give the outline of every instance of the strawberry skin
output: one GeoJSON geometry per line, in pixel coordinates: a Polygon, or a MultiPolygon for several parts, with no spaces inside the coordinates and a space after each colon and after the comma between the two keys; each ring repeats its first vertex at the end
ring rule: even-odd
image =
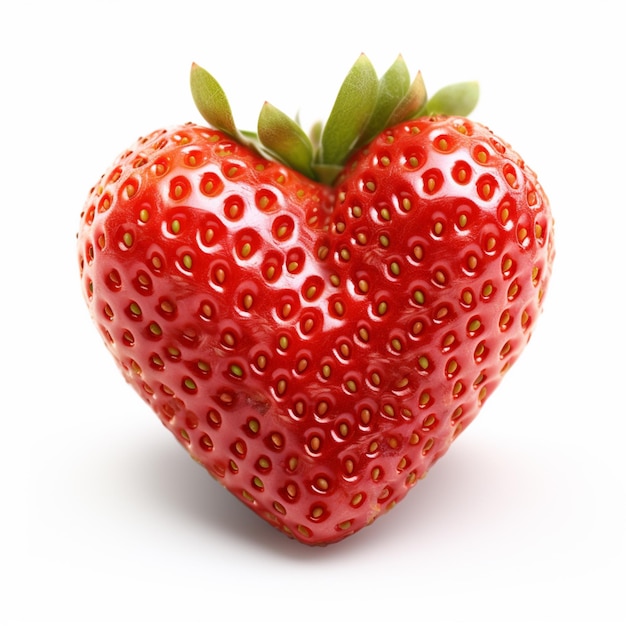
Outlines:
{"type": "Polygon", "coordinates": [[[333,186],[323,185],[260,155],[216,130],[190,124],[150,134],[124,153],[91,191],[82,215],[78,241],[82,286],[93,319],[125,377],[191,455],[240,500],[284,533],[308,544],[328,544],[356,532],[401,500],[471,421],[525,346],[538,316],[553,262],[552,219],[547,199],[535,176],[513,150],[481,125],[461,117],[423,117],[388,128],[351,158],[333,186]]]}

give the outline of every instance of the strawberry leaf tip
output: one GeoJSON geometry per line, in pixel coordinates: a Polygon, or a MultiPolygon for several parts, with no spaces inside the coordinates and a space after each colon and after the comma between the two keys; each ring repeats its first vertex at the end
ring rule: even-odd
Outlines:
{"type": "Polygon", "coordinates": [[[372,64],[365,54],[361,54],[348,73],[341,86],[326,123],[316,123],[308,135],[296,121],[266,101],[259,115],[257,133],[238,131],[226,94],[216,79],[207,71],[195,63],[191,66],[190,85],[193,99],[199,112],[210,126],[224,132],[242,144],[252,148],[265,157],[277,160],[310,178],[326,184],[332,184],[354,151],[368,143],[387,128],[420,117],[436,115],[450,115],[468,116],[477,104],[479,93],[478,82],[463,82],[444,87],[428,100],[424,82],[420,71],[412,81],[404,59],[399,55],[391,66],[379,79],[372,64]]]}
{"type": "Polygon", "coordinates": [[[378,79],[374,68],[369,60],[365,55],[361,55],[346,77],[341,87],[326,124],[323,129],[318,160],[321,164],[337,165],[341,166],[346,160],[365,129],[376,108],[378,92],[378,79]]]}
{"type": "Polygon", "coordinates": [[[191,90],[195,105],[202,116],[211,126],[226,133],[234,138],[240,139],[239,132],[235,124],[230,105],[225,93],[215,78],[203,68],[194,63],[191,68],[190,81],[191,90]]]}
{"type": "Polygon", "coordinates": [[[433,97],[429,99],[420,115],[451,115],[466,116],[473,111],[477,104],[479,96],[479,83],[475,82],[463,82],[447,86],[439,90],[433,97]]]}
{"type": "Polygon", "coordinates": [[[293,168],[311,178],[315,178],[315,174],[312,168],[314,149],[310,139],[297,122],[293,120],[267,101],[262,107],[258,122],[258,137],[262,144],[281,161],[290,164],[293,168]]]}

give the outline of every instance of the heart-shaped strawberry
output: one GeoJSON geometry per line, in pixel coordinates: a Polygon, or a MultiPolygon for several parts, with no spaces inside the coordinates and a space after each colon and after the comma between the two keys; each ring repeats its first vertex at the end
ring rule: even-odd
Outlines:
{"type": "Polygon", "coordinates": [[[294,122],[269,105],[263,106],[257,139],[236,131],[224,94],[209,74],[194,65],[191,84],[198,107],[215,129],[191,124],[151,133],[121,155],[90,193],[82,215],[78,243],[82,283],[92,317],[125,376],[187,450],[232,493],[278,529],[308,544],[332,543],[359,530],[402,499],[475,416],[525,346],[539,314],[553,259],[553,225],[548,202],[533,173],[507,144],[466,116],[475,92],[471,84],[444,90],[427,102],[420,75],[410,84],[400,58],[379,81],[365,56],[360,58],[346,79],[326,127],[311,141],[294,122]]]}

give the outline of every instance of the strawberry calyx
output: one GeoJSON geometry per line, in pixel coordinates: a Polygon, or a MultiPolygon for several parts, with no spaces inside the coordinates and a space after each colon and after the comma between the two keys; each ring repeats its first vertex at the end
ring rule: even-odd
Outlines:
{"type": "Polygon", "coordinates": [[[461,82],[442,88],[429,98],[420,71],[412,81],[404,59],[399,55],[389,69],[379,78],[372,64],[365,54],[361,54],[348,73],[341,86],[327,121],[316,123],[307,135],[299,123],[268,102],[263,104],[258,120],[257,133],[237,129],[227,96],[217,80],[207,71],[195,63],[191,66],[190,83],[193,99],[201,115],[209,125],[225,133],[242,144],[252,148],[265,157],[279,161],[313,180],[331,185],[351,155],[387,128],[420,117],[434,115],[469,115],[477,104],[479,91],[477,82],[461,82]]]}

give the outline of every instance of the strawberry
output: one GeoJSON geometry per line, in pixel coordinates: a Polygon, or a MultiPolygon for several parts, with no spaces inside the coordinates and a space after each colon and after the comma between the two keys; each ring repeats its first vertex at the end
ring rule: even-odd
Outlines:
{"type": "Polygon", "coordinates": [[[469,424],[523,350],[540,313],[553,259],[553,224],[548,201],[534,174],[508,144],[467,116],[476,100],[476,86],[460,83],[427,99],[420,75],[411,83],[400,58],[379,81],[366,57],[361,56],[346,78],[326,126],[307,136],[296,123],[267,103],[261,110],[258,137],[236,130],[225,94],[210,75],[194,64],[191,91],[210,128],[190,123],[147,135],[124,152],[91,190],[81,217],[78,250],[82,285],[91,316],[127,380],[196,461],[245,504],[278,529],[306,544],[330,544],[358,531],[400,501],[469,424]]]}

